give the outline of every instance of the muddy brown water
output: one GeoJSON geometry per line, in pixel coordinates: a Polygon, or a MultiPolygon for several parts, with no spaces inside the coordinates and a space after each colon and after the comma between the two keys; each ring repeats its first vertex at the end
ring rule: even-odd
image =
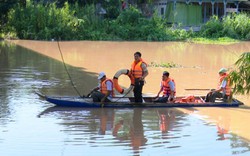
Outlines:
{"type": "MultiPolygon", "coordinates": [[[[82,94],[87,94],[89,90],[96,86],[97,82],[97,76],[99,72],[104,71],[109,78],[113,77],[115,73],[121,69],[129,69],[133,60],[133,56],[134,52],[139,51],[142,53],[142,57],[148,64],[149,75],[146,78],[146,83],[143,89],[143,94],[150,96],[154,96],[158,92],[161,78],[162,72],[166,70],[170,72],[170,76],[175,79],[177,87],[177,95],[205,95],[207,91],[200,90],[215,88],[217,84],[218,74],[218,70],[222,67],[230,69],[234,68],[234,63],[242,53],[250,51],[250,42],[243,42],[226,45],[204,44],[200,44],[184,42],[123,42],[81,41],[61,42],[57,42],[39,41],[15,40],[10,42],[28,49],[45,56],[62,62],[62,57],[59,50],[60,47],[65,63],[69,66],[79,68],[79,72],[73,72],[69,71],[76,86],[82,94]],[[167,68],[163,65],[169,63],[177,67],[167,68]],[[194,89],[189,91],[185,89],[194,89]]],[[[221,129],[234,133],[250,141],[250,128],[248,120],[250,116],[250,97],[246,95],[235,95],[236,98],[245,103],[245,105],[238,108],[197,108],[190,110],[179,108],[178,110],[188,114],[193,114],[197,113],[206,117],[207,121],[217,125],[221,129]]],[[[66,94],[77,95],[73,90],[71,85],[60,86],[67,89],[60,91],[51,92],[42,88],[45,93],[51,94],[66,95],[66,94]]],[[[130,84],[129,78],[122,75],[119,79],[119,84],[124,87],[128,87],[130,84]]]]}

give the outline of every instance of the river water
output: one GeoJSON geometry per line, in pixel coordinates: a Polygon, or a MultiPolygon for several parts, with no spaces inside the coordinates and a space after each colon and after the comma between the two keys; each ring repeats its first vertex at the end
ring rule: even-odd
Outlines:
{"type": "MultiPolygon", "coordinates": [[[[104,71],[111,79],[119,69],[129,69],[133,59],[133,52],[141,51],[142,57],[148,64],[149,73],[143,91],[144,95],[153,96],[158,92],[162,72],[167,70],[177,83],[177,95],[203,95],[207,92],[199,89],[206,89],[215,88],[217,83],[218,71],[221,67],[232,69],[234,63],[242,53],[250,51],[250,41],[227,45],[218,45],[198,44],[183,42],[94,42],[88,41],[62,42],[32,41],[18,40],[16,41],[0,42],[0,156],[6,156],[23,155],[27,156],[42,155],[54,156],[117,155],[156,155],[195,155],[199,156],[205,154],[222,156],[235,155],[245,156],[250,154],[250,128],[248,120],[250,116],[250,101],[249,96],[234,95],[238,99],[243,101],[245,105],[238,108],[194,108],[186,109],[182,108],[156,109],[87,109],[59,108],[39,98],[34,92],[38,91],[48,95],[79,95],[72,86],[72,81],[79,93],[86,95],[97,83],[97,72],[104,71]],[[63,59],[73,81],[70,80],[61,59],[63,59]],[[175,68],[166,68],[166,65],[173,65],[175,68]]],[[[128,87],[130,83],[126,76],[120,76],[119,81],[120,86],[128,87]]]]}

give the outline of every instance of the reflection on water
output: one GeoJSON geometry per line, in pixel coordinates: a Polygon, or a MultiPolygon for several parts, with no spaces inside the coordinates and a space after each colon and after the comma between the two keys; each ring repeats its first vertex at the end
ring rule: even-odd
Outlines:
{"type": "MultiPolygon", "coordinates": [[[[97,109],[86,109],[54,107],[50,107],[39,114],[39,118],[48,118],[55,117],[62,120],[57,124],[61,127],[62,131],[68,135],[65,143],[71,148],[76,145],[80,146],[84,145],[84,149],[88,147],[89,150],[93,148],[96,150],[100,149],[105,150],[113,150],[113,153],[118,152],[123,153],[126,155],[152,155],[155,151],[161,155],[166,154],[172,154],[185,155],[187,152],[192,151],[192,155],[202,155],[205,151],[210,152],[211,149],[216,149],[215,155],[219,153],[222,155],[245,154],[250,151],[250,146],[237,136],[226,132],[216,134],[216,126],[207,124],[195,115],[189,115],[175,109],[155,109],[151,110],[138,108],[134,109],[113,109],[109,108],[97,109]]],[[[100,154],[97,152],[93,152],[93,154],[100,154]]]]}
{"type": "MultiPolygon", "coordinates": [[[[108,155],[152,155],[167,155],[195,155],[199,156],[207,152],[213,155],[250,155],[249,141],[245,140],[241,136],[249,140],[249,128],[244,119],[249,118],[249,110],[244,108],[234,108],[230,109],[214,108],[187,109],[83,109],[54,107],[37,96],[34,91],[39,91],[51,95],[77,95],[73,88],[63,65],[60,61],[59,53],[51,42],[26,42],[28,46],[36,48],[47,49],[47,52],[35,52],[7,43],[0,42],[0,155],[12,156],[21,154],[26,156],[41,155],[75,155],[101,155],[108,153],[108,155]],[[36,43],[47,43],[42,46],[36,45],[36,43]]],[[[99,44],[91,42],[67,43],[61,45],[68,68],[76,86],[82,94],[86,94],[97,83],[96,74],[103,67],[110,76],[118,69],[125,66],[130,66],[131,59],[126,52],[141,48],[145,51],[144,55],[147,60],[160,63],[166,59],[177,63],[187,67],[197,66],[193,68],[169,69],[178,81],[179,92],[184,92],[182,87],[190,83],[182,80],[183,74],[202,70],[198,66],[208,69],[207,73],[217,73],[212,70],[217,64],[221,65],[221,62],[214,62],[210,64],[200,64],[201,60],[193,58],[184,63],[183,54],[194,55],[190,52],[184,52],[188,49],[196,51],[198,49],[207,50],[206,45],[190,45],[186,43],[157,43],[148,44],[126,43],[99,42],[99,44]],[[118,65],[113,68],[104,66],[105,57],[110,58],[118,51],[124,52],[120,55],[125,61],[116,60],[112,62],[118,65]],[[180,53],[170,51],[167,56],[165,50],[169,51],[169,47],[175,47],[180,53]],[[98,50],[108,54],[103,58],[99,55],[98,50]],[[156,53],[152,54],[144,48],[150,49],[154,48],[156,53]],[[80,47],[90,53],[79,52],[80,47]],[[75,50],[68,50],[71,46],[75,50]]],[[[148,79],[145,88],[145,93],[159,89],[159,83],[155,81],[165,68],[150,68],[151,75],[148,79]]],[[[218,61],[223,57],[234,59],[233,55],[222,54],[224,56],[210,56],[218,61]]],[[[199,51],[195,54],[206,58],[210,57],[199,51]]],[[[204,76],[204,74],[196,75],[199,83],[204,76]]],[[[240,46],[244,49],[248,45],[244,43],[240,46]]],[[[231,60],[224,60],[226,64],[230,64],[231,60]]],[[[120,84],[124,83],[126,79],[121,79],[120,84]]],[[[208,87],[206,83],[203,87],[208,87]]],[[[213,79],[209,76],[208,80],[213,79]]]]}

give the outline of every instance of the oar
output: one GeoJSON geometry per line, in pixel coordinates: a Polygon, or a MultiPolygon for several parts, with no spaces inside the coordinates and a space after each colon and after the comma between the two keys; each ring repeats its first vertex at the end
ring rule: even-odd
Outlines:
{"type": "Polygon", "coordinates": [[[189,91],[198,90],[202,90],[207,91],[212,89],[197,89],[199,88],[195,89],[196,88],[192,89],[194,88],[190,88],[188,89],[184,89],[187,90],[191,90],[189,91]]]}

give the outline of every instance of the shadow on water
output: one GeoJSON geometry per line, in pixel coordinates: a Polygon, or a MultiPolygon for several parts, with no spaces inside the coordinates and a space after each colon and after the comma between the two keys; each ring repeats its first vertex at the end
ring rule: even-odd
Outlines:
{"type": "MultiPolygon", "coordinates": [[[[11,118],[11,114],[15,111],[13,110],[15,102],[22,103],[27,103],[28,99],[32,100],[31,97],[34,96],[35,91],[40,91],[49,95],[77,95],[76,91],[73,89],[72,84],[65,70],[63,63],[59,61],[46,56],[16,45],[12,44],[8,42],[0,42],[0,109],[0,118],[4,119],[11,118]]],[[[96,78],[92,72],[85,72],[83,68],[78,68],[67,65],[67,69],[69,70],[73,82],[76,87],[82,95],[88,93],[92,86],[96,85],[97,81],[96,78]]]]}
{"type": "MultiPolygon", "coordinates": [[[[68,94],[78,95],[73,89],[72,84],[62,62],[32,51],[22,47],[11,44],[6,43],[1,46],[1,50],[0,57],[1,61],[0,63],[1,67],[0,70],[1,70],[7,73],[1,76],[5,76],[5,78],[1,77],[1,78],[6,80],[10,79],[10,77],[19,77],[18,74],[22,74],[22,72],[32,72],[33,74],[32,79],[37,83],[35,87],[45,93],[51,94],[70,95],[68,94]],[[12,74],[16,74],[15,76],[12,74]]],[[[95,86],[97,82],[96,78],[92,72],[86,72],[84,67],[78,68],[68,65],[66,65],[70,75],[72,77],[72,81],[81,94],[87,94],[90,89],[95,83],[95,86]]]]}

